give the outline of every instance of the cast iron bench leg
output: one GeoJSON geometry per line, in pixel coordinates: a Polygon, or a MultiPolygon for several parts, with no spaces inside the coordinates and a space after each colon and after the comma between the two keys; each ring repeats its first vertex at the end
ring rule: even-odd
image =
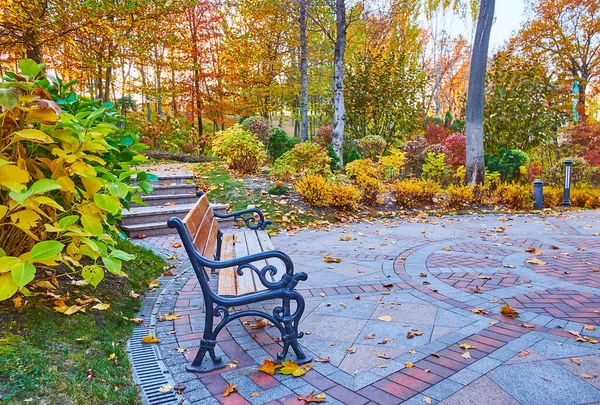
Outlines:
{"type": "Polygon", "coordinates": [[[303,364],[312,361],[312,358],[306,356],[302,350],[297,339],[302,337],[303,333],[298,334],[298,324],[300,321],[304,311],[305,305],[303,297],[294,290],[288,292],[294,297],[297,304],[296,312],[292,316],[290,306],[290,298],[284,297],[283,300],[283,318],[288,320],[283,322],[286,334],[282,336],[282,341],[284,345],[282,352],[277,354],[277,360],[280,362],[284,361],[291,346],[296,356],[296,364],[303,364]]]}
{"type": "Polygon", "coordinates": [[[186,370],[189,371],[205,373],[211,371],[223,368],[226,366],[221,357],[217,357],[214,350],[216,343],[217,334],[214,333],[213,328],[213,311],[206,310],[206,315],[205,326],[203,336],[201,340],[199,350],[194,360],[190,365],[186,366],[186,370]],[[209,354],[212,364],[208,361],[203,365],[203,361],[207,353],[209,354]]]}

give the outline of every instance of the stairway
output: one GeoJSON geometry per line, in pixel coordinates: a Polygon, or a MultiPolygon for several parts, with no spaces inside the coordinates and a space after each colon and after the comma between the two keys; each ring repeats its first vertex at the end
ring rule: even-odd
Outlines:
{"type": "MultiPolygon", "coordinates": [[[[121,224],[121,228],[128,236],[133,238],[140,234],[149,237],[178,233],[175,229],[167,228],[167,221],[172,217],[184,218],[197,201],[194,175],[190,172],[158,170],[151,172],[158,176],[158,180],[152,183],[154,189],[153,193],[142,197],[147,206],[132,205],[130,210],[124,210],[121,224]]],[[[210,204],[216,213],[225,213],[229,205],[223,204],[210,204]]]]}

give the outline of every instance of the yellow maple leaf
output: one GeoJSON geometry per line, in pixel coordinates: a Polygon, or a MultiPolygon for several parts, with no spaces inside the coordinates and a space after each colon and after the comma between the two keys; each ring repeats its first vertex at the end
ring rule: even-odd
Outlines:
{"type": "Polygon", "coordinates": [[[266,373],[270,375],[274,375],[276,369],[283,367],[283,366],[270,359],[265,359],[262,364],[259,368],[258,370],[266,373]]]}
{"type": "Polygon", "coordinates": [[[93,308],[91,309],[103,310],[107,310],[110,306],[110,304],[105,304],[99,303],[90,308],[93,308]]]}
{"type": "Polygon", "coordinates": [[[411,362],[405,362],[406,369],[407,368],[413,368],[414,366],[415,365],[411,362]]]}
{"type": "Polygon", "coordinates": [[[378,318],[379,321],[390,322],[392,321],[392,317],[388,314],[378,318]]]}
{"type": "Polygon", "coordinates": [[[160,284],[158,280],[154,280],[147,282],[148,286],[148,288],[156,288],[160,287],[160,284]]]}
{"type": "Polygon", "coordinates": [[[336,258],[325,256],[324,259],[325,262],[328,263],[340,263],[342,260],[340,258],[336,258]]]}
{"type": "Polygon", "coordinates": [[[459,347],[465,350],[473,349],[477,348],[476,347],[469,344],[462,343],[464,344],[459,344],[459,347]]]}
{"type": "Polygon", "coordinates": [[[545,265],[548,263],[543,261],[542,261],[536,258],[532,258],[527,260],[526,259],[526,263],[540,265],[545,265]]]}
{"type": "Polygon", "coordinates": [[[179,319],[181,315],[179,314],[173,313],[175,312],[171,312],[166,314],[161,318],[167,321],[175,320],[179,319]]]}
{"type": "Polygon", "coordinates": [[[223,397],[227,397],[228,396],[232,393],[237,391],[237,385],[236,385],[232,383],[227,383],[226,387],[223,393],[222,394],[223,397]]]}
{"type": "Polygon", "coordinates": [[[519,315],[518,311],[510,307],[511,306],[507,304],[503,306],[500,309],[501,314],[505,316],[513,319],[519,317],[519,315]]]}
{"type": "Polygon", "coordinates": [[[149,334],[142,338],[141,343],[148,344],[154,343],[158,343],[161,341],[155,337],[150,331],[149,334]]]}
{"type": "Polygon", "coordinates": [[[282,367],[278,370],[281,374],[290,375],[290,374],[295,377],[299,377],[305,374],[312,367],[309,365],[300,366],[292,360],[287,360],[281,363],[282,367]]]}

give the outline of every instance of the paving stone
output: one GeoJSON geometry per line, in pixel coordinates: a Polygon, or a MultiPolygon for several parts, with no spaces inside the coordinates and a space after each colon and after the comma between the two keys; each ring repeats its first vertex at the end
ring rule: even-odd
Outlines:
{"type": "Polygon", "coordinates": [[[430,397],[440,401],[455,393],[463,387],[463,385],[457,382],[446,379],[434,385],[430,388],[422,392],[422,394],[430,397]]]}
{"type": "MultiPolygon", "coordinates": [[[[316,315],[326,315],[338,317],[365,319],[370,319],[373,312],[377,307],[377,302],[363,299],[357,300],[353,297],[340,298],[336,297],[334,298],[326,298],[319,306],[314,309],[312,313],[316,315]],[[345,307],[340,305],[345,303],[345,307]],[[330,306],[326,305],[330,303],[332,304],[330,306]]],[[[348,322],[352,322],[350,319],[348,322]]]]}
{"type": "MultiPolygon", "coordinates": [[[[583,356],[578,358],[581,363],[581,366],[575,363],[569,359],[563,359],[555,360],[555,363],[561,366],[576,376],[581,377],[582,374],[586,373],[597,376],[600,375],[600,356],[596,355],[590,356],[583,356]]],[[[600,379],[596,378],[585,380],[600,390],[600,379]]]]}
{"type": "Polygon", "coordinates": [[[472,369],[466,368],[449,377],[450,380],[457,382],[463,385],[469,384],[477,379],[482,376],[483,373],[478,372],[472,369]]]}
{"type": "Polygon", "coordinates": [[[350,322],[348,318],[311,314],[306,319],[303,324],[305,325],[309,325],[312,333],[312,337],[319,339],[341,342],[352,343],[358,336],[362,328],[366,323],[366,321],[361,319],[354,319],[350,322]]]}
{"type": "Polygon", "coordinates": [[[578,344],[572,344],[567,342],[559,344],[557,342],[544,339],[531,346],[533,350],[538,352],[549,359],[554,359],[570,357],[575,357],[596,354],[600,352],[600,350],[591,345],[578,344]]]}
{"type": "Polygon", "coordinates": [[[481,405],[484,401],[486,405],[519,405],[519,403],[490,379],[485,376],[483,376],[450,396],[439,403],[441,405],[481,405]]]}
{"type": "Polygon", "coordinates": [[[404,304],[400,305],[396,305],[391,307],[385,306],[386,307],[381,306],[376,309],[372,316],[372,320],[386,315],[390,315],[395,323],[409,323],[424,325],[432,325],[435,323],[435,319],[438,308],[434,306],[418,304],[404,304]]]}
{"type": "Polygon", "coordinates": [[[494,374],[489,374],[490,378],[519,402],[534,405],[546,405],[550,403],[559,404],[582,404],[600,400],[600,391],[591,385],[550,361],[510,365],[504,365],[496,369],[494,374]]]}

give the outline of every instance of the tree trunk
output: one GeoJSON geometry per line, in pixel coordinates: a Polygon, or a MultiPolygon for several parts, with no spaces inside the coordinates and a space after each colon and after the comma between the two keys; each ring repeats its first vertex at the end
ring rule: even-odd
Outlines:
{"type": "Polygon", "coordinates": [[[300,33],[300,61],[301,83],[301,142],[308,142],[308,89],[307,66],[307,4],[309,0],[300,0],[300,13],[299,17],[300,33]]]}
{"type": "Polygon", "coordinates": [[[579,89],[578,101],[576,107],[577,113],[578,111],[580,121],[583,125],[587,125],[586,104],[586,96],[587,82],[587,78],[584,78],[584,80],[580,80],[579,89]]]}
{"type": "Polygon", "coordinates": [[[343,165],[343,160],[342,149],[344,137],[345,121],[344,88],[344,58],[346,43],[346,13],[345,0],[336,0],[336,37],[334,53],[334,114],[332,136],[332,147],[340,159],[340,165],[343,165]]]}
{"type": "Polygon", "coordinates": [[[495,0],[481,0],[481,2],[471,60],[469,82],[468,96],[466,108],[466,176],[465,183],[470,185],[483,184],[485,164],[484,159],[484,139],[483,124],[485,89],[485,81],[490,34],[494,15],[495,0]]]}
{"type": "Polygon", "coordinates": [[[41,63],[42,55],[41,45],[37,42],[37,33],[30,29],[27,29],[25,33],[24,37],[26,44],[26,55],[27,59],[31,59],[37,63],[41,63]]]}

